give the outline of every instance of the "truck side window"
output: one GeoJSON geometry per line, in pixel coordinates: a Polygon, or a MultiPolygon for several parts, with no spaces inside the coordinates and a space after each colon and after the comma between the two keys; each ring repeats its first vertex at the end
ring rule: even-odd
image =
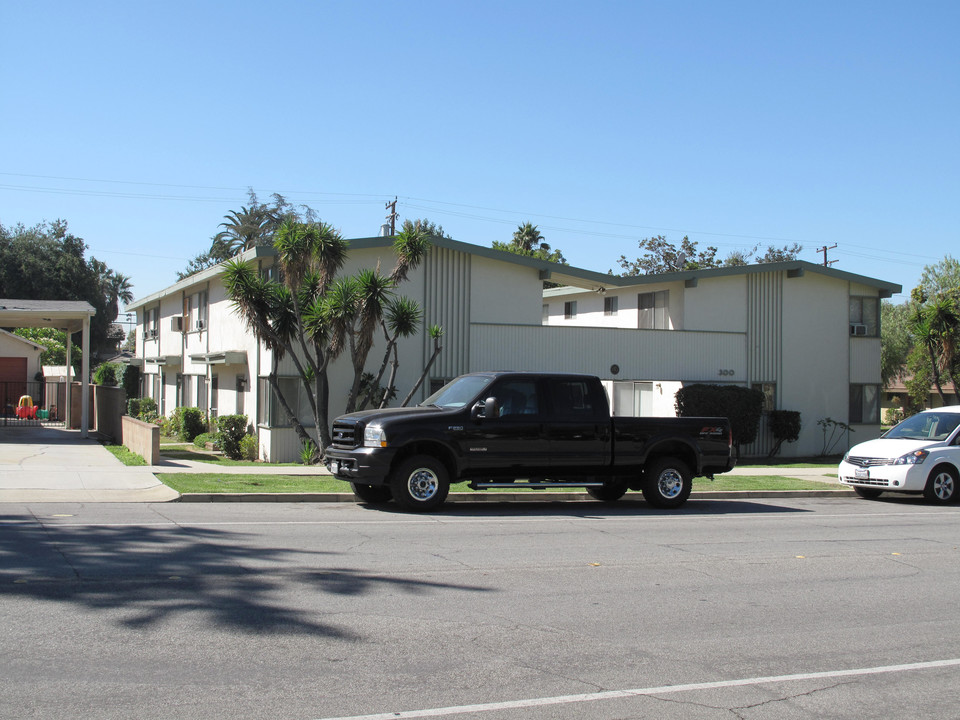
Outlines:
{"type": "Polygon", "coordinates": [[[493,390],[493,394],[501,404],[500,417],[528,415],[539,415],[539,404],[537,396],[537,382],[532,380],[507,380],[497,385],[493,390]]]}
{"type": "Polygon", "coordinates": [[[550,384],[553,409],[556,414],[561,416],[583,418],[593,418],[597,412],[588,383],[581,380],[551,380],[550,384]]]}

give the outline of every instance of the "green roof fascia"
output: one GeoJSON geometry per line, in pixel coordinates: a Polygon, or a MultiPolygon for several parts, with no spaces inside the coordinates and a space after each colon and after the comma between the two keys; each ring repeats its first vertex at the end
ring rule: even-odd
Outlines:
{"type": "MultiPolygon", "coordinates": [[[[612,278],[618,282],[609,282],[607,286],[631,286],[680,282],[692,286],[697,280],[722,277],[784,271],[791,277],[800,277],[807,272],[819,274],[845,281],[878,288],[880,298],[888,298],[895,294],[902,292],[902,285],[827,267],[822,265],[801,260],[756,264],[741,266],[700,269],[670,273],[627,276],[619,276],[612,278]]],[[[552,288],[544,290],[544,296],[572,294],[568,291],[563,293],[564,288],[552,288]]]]}
{"type": "MultiPolygon", "coordinates": [[[[180,291],[193,286],[203,284],[221,275],[223,262],[216,265],[189,276],[161,290],[138,299],[125,307],[125,312],[131,312],[158,301],[174,292],[180,291]]],[[[272,246],[258,246],[245,251],[231,260],[236,259],[248,262],[263,257],[274,257],[278,253],[272,246]]]]}

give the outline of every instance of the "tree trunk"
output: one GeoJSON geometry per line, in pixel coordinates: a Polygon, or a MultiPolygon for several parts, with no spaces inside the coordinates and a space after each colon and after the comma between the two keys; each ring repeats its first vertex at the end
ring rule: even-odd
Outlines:
{"type": "Polygon", "coordinates": [[[400,407],[406,407],[413,396],[420,387],[428,374],[431,367],[442,348],[439,337],[434,338],[434,350],[430,358],[421,375],[414,386],[406,397],[400,407]]]}

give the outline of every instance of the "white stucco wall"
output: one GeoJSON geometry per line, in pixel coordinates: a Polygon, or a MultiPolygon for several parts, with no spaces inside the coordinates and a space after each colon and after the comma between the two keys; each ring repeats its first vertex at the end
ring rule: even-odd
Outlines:
{"type": "Polygon", "coordinates": [[[683,307],[684,329],[689,330],[745,332],[747,323],[747,289],[746,277],[742,275],[712,278],[698,283],[696,287],[686,288],[683,295],[683,307]]]}

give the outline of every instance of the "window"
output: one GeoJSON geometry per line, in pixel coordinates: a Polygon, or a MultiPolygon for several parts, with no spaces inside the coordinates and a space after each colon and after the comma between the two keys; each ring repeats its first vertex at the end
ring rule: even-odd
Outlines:
{"type": "MultiPolygon", "coordinates": [[[[260,377],[258,381],[258,423],[270,427],[291,427],[291,421],[266,377],[260,377]]],[[[279,377],[276,381],[287,404],[304,427],[314,427],[314,418],[307,393],[299,377],[279,377]]],[[[238,404],[242,395],[238,393],[238,404]]],[[[243,414],[239,409],[237,414],[243,414]]],[[[238,378],[238,383],[243,379],[238,378]]]]}
{"type": "Polygon", "coordinates": [[[875,297],[851,296],[849,300],[849,312],[850,334],[854,336],[879,337],[879,298],[875,297]]]}
{"type": "Polygon", "coordinates": [[[145,311],[144,320],[144,335],[145,339],[154,339],[158,337],[159,313],[159,308],[152,308],[145,311]]]}
{"type": "Polygon", "coordinates": [[[219,376],[217,374],[213,374],[211,378],[210,387],[211,389],[210,393],[211,401],[210,414],[211,418],[217,417],[218,413],[219,376]]]}
{"type": "Polygon", "coordinates": [[[547,324],[549,319],[549,304],[542,304],[542,324],[547,324]]]}
{"type": "Polygon", "coordinates": [[[204,290],[184,298],[183,307],[184,325],[183,329],[185,332],[192,331],[196,332],[203,330],[207,327],[207,309],[208,305],[207,296],[207,292],[204,290]]]}
{"type": "Polygon", "coordinates": [[[206,376],[196,376],[197,384],[197,400],[196,407],[197,407],[206,414],[208,409],[207,380],[206,376]]]}
{"type": "Polygon", "coordinates": [[[869,384],[851,384],[849,392],[849,424],[880,424],[880,386],[869,384]]]}
{"type": "Polygon", "coordinates": [[[618,313],[618,296],[613,296],[611,297],[604,297],[604,316],[616,316],[618,313]]]}
{"type": "Polygon", "coordinates": [[[606,414],[606,406],[588,382],[584,380],[551,380],[549,384],[553,413],[558,416],[568,418],[593,418],[602,410],[606,414]]]}
{"type": "Polygon", "coordinates": [[[500,417],[539,415],[539,404],[537,394],[537,383],[533,380],[508,380],[499,383],[491,390],[491,394],[500,402],[500,417]]]}
{"type": "Polygon", "coordinates": [[[768,413],[776,409],[776,383],[753,383],[751,387],[752,389],[759,390],[763,393],[764,399],[762,411],[768,413]]]}
{"type": "Polygon", "coordinates": [[[648,293],[642,293],[638,295],[638,329],[669,329],[668,309],[669,291],[657,291],[648,293]]]}
{"type": "Polygon", "coordinates": [[[235,414],[244,414],[244,400],[246,388],[246,378],[242,375],[238,375],[235,380],[235,404],[236,402],[235,414]]]}
{"type": "Polygon", "coordinates": [[[180,404],[178,405],[188,407],[193,406],[191,399],[191,387],[192,385],[191,380],[192,376],[188,375],[180,375],[179,377],[181,384],[181,392],[178,399],[180,404]]]}
{"type": "Polygon", "coordinates": [[[564,303],[564,315],[565,319],[575,319],[577,315],[577,301],[569,301],[564,303]]]}

